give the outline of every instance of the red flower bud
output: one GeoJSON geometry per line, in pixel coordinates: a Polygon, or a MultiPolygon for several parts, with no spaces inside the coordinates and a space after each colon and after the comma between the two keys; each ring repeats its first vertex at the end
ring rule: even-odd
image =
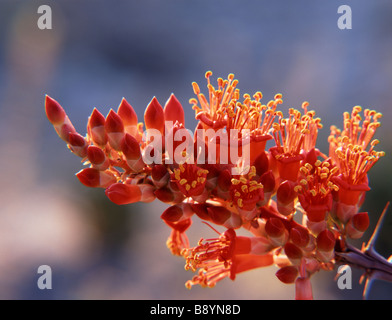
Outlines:
{"type": "Polygon", "coordinates": [[[286,284],[294,283],[298,275],[298,268],[294,266],[286,266],[281,268],[276,272],[275,276],[276,275],[280,281],[286,284]]]}
{"type": "Polygon", "coordinates": [[[90,162],[93,166],[96,169],[101,170],[105,170],[107,169],[109,165],[109,161],[106,156],[103,150],[100,148],[94,145],[90,145],[87,149],[87,156],[90,162]]]}
{"type": "Polygon", "coordinates": [[[164,108],[164,120],[167,121],[172,121],[174,125],[175,124],[177,120],[180,124],[185,124],[184,115],[184,111],[182,106],[173,93],[167,101],[164,108]]]}
{"type": "Polygon", "coordinates": [[[153,166],[151,173],[152,180],[154,184],[155,185],[159,188],[160,188],[167,185],[169,181],[170,177],[170,175],[165,165],[161,164],[158,164],[153,166]]]}
{"type": "Polygon", "coordinates": [[[162,136],[164,133],[164,112],[162,107],[159,103],[155,96],[150,102],[147,107],[145,111],[144,117],[146,129],[155,129],[161,132],[162,136]]]}
{"type": "Polygon", "coordinates": [[[294,265],[299,265],[301,261],[303,254],[302,250],[294,244],[290,242],[287,242],[284,247],[285,252],[287,256],[294,265]]]}
{"type": "Polygon", "coordinates": [[[308,244],[310,239],[310,236],[308,230],[305,228],[301,227],[297,226],[299,227],[295,227],[291,228],[290,233],[290,241],[297,246],[301,248],[305,248],[308,244]]]}
{"type": "Polygon", "coordinates": [[[116,183],[108,187],[105,192],[107,196],[110,200],[116,204],[120,205],[133,203],[141,201],[144,202],[152,202],[155,198],[154,191],[154,187],[150,185],[144,184],[130,184],[116,183]]]}
{"type": "Polygon", "coordinates": [[[107,171],[100,171],[96,169],[92,168],[86,168],[79,171],[76,175],[77,177],[81,183],[88,187],[99,187],[106,188],[116,182],[116,178],[111,172],[107,171]]]}
{"type": "Polygon", "coordinates": [[[111,147],[117,151],[121,151],[121,142],[123,138],[124,134],[124,126],[122,121],[119,115],[112,110],[110,110],[110,111],[106,118],[105,123],[105,130],[108,136],[109,144],[110,142],[111,147]]]}
{"type": "Polygon", "coordinates": [[[125,126],[137,126],[138,122],[137,114],[136,113],[131,105],[127,102],[125,98],[123,98],[118,108],[117,113],[120,117],[121,118],[124,125],[125,126]]]}
{"type": "Polygon", "coordinates": [[[79,134],[75,132],[76,133],[69,133],[69,146],[72,152],[78,156],[83,158],[86,157],[87,153],[87,144],[85,139],[79,134]]]}
{"type": "Polygon", "coordinates": [[[54,125],[59,125],[63,124],[67,116],[64,110],[57,101],[47,95],[45,97],[45,109],[48,120],[54,125]]]}
{"type": "Polygon", "coordinates": [[[265,230],[269,237],[279,237],[283,235],[286,229],[282,221],[278,218],[273,218],[273,217],[269,219],[268,219],[265,225],[265,230]]]}
{"type": "Polygon", "coordinates": [[[368,213],[366,212],[361,212],[356,214],[349,220],[349,221],[346,226],[346,231],[347,233],[351,238],[356,239],[361,238],[369,226],[369,220],[368,213]]]}
{"type": "Polygon", "coordinates": [[[323,251],[330,251],[334,249],[335,245],[335,237],[332,231],[326,229],[322,231],[321,231],[317,237],[317,249],[323,251]]]}
{"type": "Polygon", "coordinates": [[[140,146],[137,140],[132,136],[130,134],[126,133],[123,138],[120,145],[121,149],[121,150],[125,156],[128,160],[138,160],[142,157],[141,152],[140,146]]]}
{"type": "Polygon", "coordinates": [[[105,118],[95,107],[93,111],[89,118],[87,128],[89,134],[91,138],[94,143],[100,146],[105,146],[108,140],[108,138],[105,129],[105,118]]]}

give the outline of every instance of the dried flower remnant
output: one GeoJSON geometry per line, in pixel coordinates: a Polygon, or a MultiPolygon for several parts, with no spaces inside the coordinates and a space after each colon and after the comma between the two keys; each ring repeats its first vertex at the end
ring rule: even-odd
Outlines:
{"type": "Polygon", "coordinates": [[[111,109],[106,117],[95,108],[87,122],[87,134],[83,136],[77,132],[61,105],[49,96],[45,98],[46,115],[58,134],[74,154],[80,157],[86,167],[75,175],[85,186],[105,189],[105,193],[110,200],[119,205],[159,200],[170,205],[160,217],[171,230],[166,244],[172,254],[185,258],[185,269],[198,273],[185,284],[187,288],[197,285],[212,287],[225,278],[234,280],[238,273],[275,264],[279,268],[275,276],[285,284],[295,284],[295,299],[312,299],[314,295],[311,283],[311,276],[321,270],[331,270],[341,262],[365,269],[368,284],[374,279],[392,280],[392,264],[375,252],[373,246],[376,235],[362,251],[351,246],[348,239],[360,239],[369,227],[369,213],[359,211],[369,189],[368,172],[385,153],[374,150],[379,141],[373,138],[380,123],[381,113],[366,109],[362,120],[360,107],[354,107],[352,113],[344,113],[343,131],[332,125],[329,140],[329,156],[322,154],[316,147],[318,132],[322,126],[314,111],[308,111],[308,101],[302,104],[303,113],[291,107],[287,118],[277,107],[283,103],[282,94],[277,94],[266,104],[262,103],[262,92],[240,95],[237,81],[231,73],[226,79],[217,78],[217,88],[212,85],[212,72],[206,72],[208,95],[203,95],[197,82],[191,83],[196,97],[189,100],[198,122],[194,135],[185,126],[184,110],[179,100],[172,93],[163,108],[155,97],[148,103],[144,115],[144,123],[139,122],[134,108],[123,98],[117,110],[111,109]],[[186,232],[196,218],[201,220],[220,236],[213,238],[201,239],[195,247],[190,244],[186,232]],[[249,236],[237,235],[241,228],[249,236]],[[238,145],[229,144],[233,140],[238,140],[238,145]],[[248,155],[244,150],[245,145],[249,147],[248,155]],[[240,156],[232,158],[232,152],[240,156]],[[267,141],[273,145],[267,148],[267,141]]]}

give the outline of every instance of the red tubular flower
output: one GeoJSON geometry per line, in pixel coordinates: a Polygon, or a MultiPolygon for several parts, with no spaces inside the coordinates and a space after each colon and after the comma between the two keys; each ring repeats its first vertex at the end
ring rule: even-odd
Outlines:
{"type": "Polygon", "coordinates": [[[183,250],[182,254],[186,261],[185,269],[195,271],[199,269],[198,275],[194,276],[192,280],[188,281],[185,285],[189,289],[194,285],[198,284],[204,287],[213,287],[219,281],[228,277],[234,281],[236,274],[252,269],[273,264],[273,257],[270,253],[258,255],[248,253],[252,250],[252,245],[247,237],[237,237],[233,229],[229,229],[216,239],[210,239],[203,243],[203,239],[200,240],[197,247],[183,250]]]}
{"type": "Polygon", "coordinates": [[[176,222],[171,222],[165,221],[172,229],[171,233],[166,242],[167,246],[173,255],[181,255],[183,250],[189,248],[189,242],[188,238],[184,232],[191,226],[192,222],[190,218],[182,220],[176,222]]]}
{"type": "Polygon", "coordinates": [[[295,299],[298,300],[313,300],[313,297],[312,286],[309,278],[299,277],[298,277],[295,282],[295,299]]]}
{"type": "Polygon", "coordinates": [[[274,131],[273,134],[277,146],[270,149],[272,156],[277,160],[277,166],[281,180],[289,180],[295,182],[297,179],[301,161],[305,158],[306,154],[314,148],[317,137],[318,129],[322,127],[319,118],[314,118],[314,111],[307,111],[308,102],[304,102],[302,106],[305,111],[305,115],[302,117],[300,112],[292,108],[289,111],[289,118],[283,120],[282,113],[279,114],[279,123],[274,123],[273,126],[274,131]]]}
{"type": "Polygon", "coordinates": [[[344,128],[342,131],[333,126],[331,128],[331,134],[328,139],[330,146],[329,155],[332,161],[339,169],[339,176],[335,177],[333,181],[339,187],[339,191],[334,197],[336,210],[336,214],[343,223],[347,223],[352,216],[357,213],[364,199],[366,191],[370,190],[368,184],[367,173],[374,165],[386,153],[374,151],[374,147],[380,142],[376,139],[372,140],[376,130],[380,125],[379,119],[383,115],[373,110],[366,109],[364,112],[364,118],[363,122],[360,113],[363,109],[358,106],[353,108],[351,115],[348,112],[344,113],[344,128]]]}
{"type": "Polygon", "coordinates": [[[237,209],[241,216],[246,220],[251,220],[255,217],[257,213],[256,208],[256,204],[264,198],[263,191],[263,186],[255,180],[253,179],[256,175],[256,169],[252,166],[249,173],[245,176],[241,176],[236,178],[232,178],[231,182],[232,184],[230,188],[231,195],[231,199],[234,205],[237,209]]]}
{"type": "Polygon", "coordinates": [[[95,107],[88,121],[87,129],[89,136],[93,142],[95,144],[101,147],[104,147],[107,143],[108,139],[107,134],[105,130],[105,118],[95,107]]]}
{"type": "Polygon", "coordinates": [[[308,219],[312,222],[318,222],[323,221],[326,217],[327,212],[331,211],[332,207],[332,196],[331,191],[336,191],[340,189],[331,181],[339,169],[335,167],[330,170],[330,163],[327,161],[322,162],[318,159],[314,164],[314,166],[308,163],[300,168],[300,184],[295,187],[295,191],[299,193],[298,198],[302,206],[306,213],[308,219]]]}

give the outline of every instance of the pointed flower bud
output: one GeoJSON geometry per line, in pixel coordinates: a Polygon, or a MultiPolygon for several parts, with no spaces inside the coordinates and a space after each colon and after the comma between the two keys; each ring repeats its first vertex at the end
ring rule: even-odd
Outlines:
{"type": "Polygon", "coordinates": [[[164,120],[166,121],[170,121],[174,124],[178,121],[179,124],[181,124],[185,125],[184,115],[184,111],[182,106],[181,104],[175,96],[173,93],[167,101],[164,108],[164,120]]]}
{"type": "Polygon", "coordinates": [[[116,183],[108,187],[105,192],[107,196],[110,200],[116,204],[120,205],[129,204],[141,201],[142,202],[150,202],[155,199],[154,190],[155,189],[153,186],[146,184],[130,184],[116,183]]]}
{"type": "Polygon", "coordinates": [[[121,151],[121,142],[123,138],[124,134],[124,126],[122,121],[119,115],[112,110],[111,109],[107,116],[105,122],[105,130],[108,136],[109,143],[111,147],[117,151],[121,151]]]}
{"type": "Polygon", "coordinates": [[[118,108],[117,113],[122,120],[124,127],[125,132],[129,133],[130,135],[135,136],[137,135],[138,127],[137,129],[138,121],[137,115],[136,113],[132,106],[127,102],[125,98],[123,98],[118,108]]]}
{"type": "Polygon", "coordinates": [[[47,95],[45,97],[45,109],[48,120],[51,122],[60,138],[69,143],[69,133],[76,133],[76,131],[70,120],[66,114],[64,110],[57,101],[47,95]]]}
{"type": "Polygon", "coordinates": [[[105,129],[105,118],[95,107],[93,111],[89,118],[87,128],[88,133],[92,140],[95,144],[102,147],[106,145],[108,138],[105,129]]]}
{"type": "Polygon", "coordinates": [[[79,171],[76,175],[77,177],[81,183],[88,187],[99,187],[106,188],[111,185],[115,183],[116,183],[117,180],[115,176],[109,171],[100,171],[94,168],[86,168],[79,171]]]}
{"type": "Polygon", "coordinates": [[[133,172],[138,172],[142,171],[145,166],[145,164],[142,158],[142,155],[139,143],[138,142],[135,138],[128,133],[125,133],[120,144],[120,148],[126,158],[126,162],[133,172]]]}
{"type": "Polygon", "coordinates": [[[162,136],[164,133],[164,129],[165,125],[164,121],[164,112],[162,107],[159,103],[156,97],[154,97],[150,102],[147,107],[145,111],[144,118],[146,129],[155,129],[161,132],[162,136]]]}

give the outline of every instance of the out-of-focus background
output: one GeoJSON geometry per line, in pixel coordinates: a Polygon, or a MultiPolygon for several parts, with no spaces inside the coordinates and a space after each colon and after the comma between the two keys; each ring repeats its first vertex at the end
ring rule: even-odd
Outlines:
{"type": "MultiPolygon", "coordinates": [[[[370,212],[371,225],[363,240],[368,239],[382,210],[392,194],[392,32],[392,2],[387,0],[325,1],[197,0],[93,1],[81,0],[33,1],[1,0],[0,5],[0,189],[0,299],[293,299],[295,286],[281,284],[274,275],[277,269],[273,267],[251,271],[238,276],[235,282],[226,279],[212,289],[185,289],[184,283],[194,275],[184,270],[184,260],[171,255],[164,244],[171,230],[158,218],[167,206],[158,203],[117,206],[110,203],[102,189],[89,189],[82,186],[74,175],[83,167],[78,158],[71,154],[45,117],[43,95],[48,94],[60,102],[80,133],[85,134],[87,118],[95,106],[105,115],[112,108],[117,108],[123,96],[129,101],[142,120],[144,109],[154,95],[163,104],[173,91],[185,108],[187,125],[192,131],[196,123],[188,101],[193,96],[191,82],[196,81],[205,89],[204,72],[212,69],[214,78],[234,73],[242,93],[262,91],[267,102],[277,93],[283,93],[284,108],[299,107],[305,99],[322,119],[325,128],[320,132],[318,147],[326,153],[330,125],[335,124],[341,128],[343,111],[349,111],[356,105],[374,109],[384,114],[377,136],[381,141],[377,149],[386,151],[386,156],[370,171],[371,190],[362,209],[370,212]],[[53,277],[51,290],[40,290],[37,285],[39,265],[50,265],[53,277]],[[344,3],[352,8],[352,30],[338,29],[338,7],[344,3]],[[52,30],[40,30],[36,22],[42,14],[37,12],[40,5],[49,5],[52,10],[52,30]]],[[[312,278],[315,299],[361,299],[363,286],[358,283],[361,273],[354,270],[352,290],[339,290],[334,279],[336,272],[321,272],[312,278]]],[[[392,214],[388,213],[376,247],[386,258],[392,253],[392,214]]],[[[374,282],[369,299],[392,299],[392,284],[374,282]]],[[[189,234],[192,244],[202,237],[215,236],[208,227],[195,222],[189,234]]],[[[362,240],[353,243],[361,247],[362,240]]]]}

